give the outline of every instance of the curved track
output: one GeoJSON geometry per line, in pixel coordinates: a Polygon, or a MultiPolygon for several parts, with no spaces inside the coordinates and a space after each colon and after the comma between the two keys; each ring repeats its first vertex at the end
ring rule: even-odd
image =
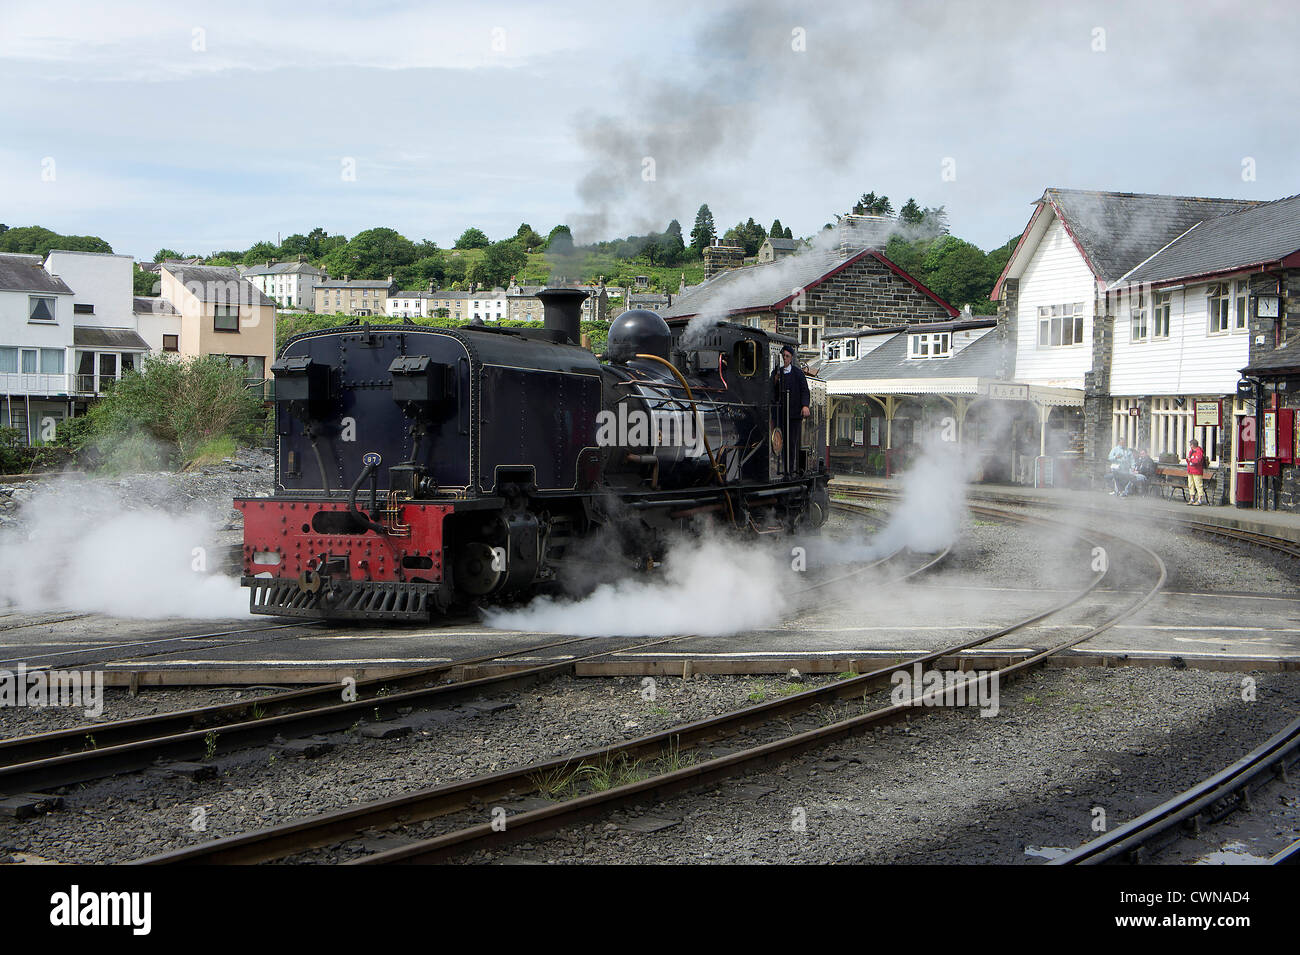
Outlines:
{"type": "MultiPolygon", "coordinates": [[[[811,748],[917,714],[940,701],[934,692],[828,724],[814,712],[837,700],[865,696],[887,684],[892,674],[993,640],[1037,622],[1074,603],[1100,585],[1106,571],[1077,594],[1010,627],[867,674],[623,743],[456,783],[152,857],[145,863],[250,862],[289,858],[313,848],[346,842],[366,830],[403,825],[468,810],[469,819],[448,820],[461,826],[439,836],[353,861],[372,864],[439,860],[549,832],[627,802],[696,788],[764,763],[782,760],[811,748]],[[512,815],[505,827],[481,822],[483,805],[546,789],[548,780],[582,777],[586,770],[632,763],[656,767],[652,777],[512,815]],[[709,743],[741,740],[760,728],[773,739],[698,761],[691,758],[709,743]],[[811,718],[814,727],[790,733],[790,720],[811,718]]],[[[1017,663],[964,681],[965,689],[973,693],[983,681],[1010,678],[1102,632],[1140,609],[1162,588],[1166,574],[1159,556],[1140,545],[1123,542],[1150,557],[1156,572],[1154,586],[1102,624],[1017,663]]],[[[1001,519],[1062,525],[979,506],[973,511],[1001,519]]]]}

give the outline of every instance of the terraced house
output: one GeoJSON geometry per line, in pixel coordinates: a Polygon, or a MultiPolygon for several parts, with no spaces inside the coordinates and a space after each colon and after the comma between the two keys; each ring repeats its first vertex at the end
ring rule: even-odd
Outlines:
{"type": "Polygon", "coordinates": [[[315,287],[314,311],[320,314],[340,314],[356,316],[383,316],[388,314],[388,300],[397,290],[391,276],[386,280],[351,280],[345,275],[342,280],[327,279],[315,287]]]}

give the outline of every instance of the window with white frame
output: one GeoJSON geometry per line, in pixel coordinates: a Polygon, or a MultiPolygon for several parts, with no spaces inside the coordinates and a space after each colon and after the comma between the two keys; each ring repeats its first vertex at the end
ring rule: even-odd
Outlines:
{"type": "Polygon", "coordinates": [[[1140,342],[1147,340],[1149,332],[1147,298],[1145,289],[1139,288],[1130,296],[1131,341],[1140,342]]]}
{"type": "Polygon", "coordinates": [[[844,357],[847,360],[856,359],[856,352],[857,338],[850,338],[843,341],[844,357]]]}
{"type": "Polygon", "coordinates": [[[1152,338],[1168,338],[1170,334],[1170,323],[1172,292],[1157,292],[1154,296],[1153,319],[1152,338]]]}
{"type": "Polygon", "coordinates": [[[807,349],[819,349],[824,326],[824,318],[821,314],[816,315],[805,313],[801,313],[799,318],[800,342],[801,347],[807,349]]]}
{"type": "Polygon", "coordinates": [[[1208,286],[1207,293],[1208,328],[1210,334],[1226,333],[1230,326],[1230,304],[1229,289],[1227,283],[1216,283],[1208,286]]]}
{"type": "Polygon", "coordinates": [[[1241,331],[1245,330],[1248,326],[1248,282],[1244,280],[1239,280],[1234,283],[1234,330],[1241,331]]]}
{"type": "Polygon", "coordinates": [[[841,341],[827,343],[825,350],[827,361],[840,361],[842,352],[841,341]]]}
{"type": "Polygon", "coordinates": [[[951,357],[951,334],[947,332],[940,333],[909,334],[909,358],[916,359],[951,357]]]}
{"type": "Polygon", "coordinates": [[[1038,347],[1051,347],[1076,345],[1083,343],[1083,316],[1084,302],[1062,305],[1042,306],[1038,307],[1039,328],[1038,347]]]}

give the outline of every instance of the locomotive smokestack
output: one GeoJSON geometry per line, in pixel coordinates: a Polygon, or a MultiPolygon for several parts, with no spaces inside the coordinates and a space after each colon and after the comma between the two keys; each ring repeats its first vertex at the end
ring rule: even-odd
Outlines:
{"type": "Polygon", "coordinates": [[[581,305],[588,296],[587,292],[578,289],[564,288],[546,288],[537,293],[538,299],[542,302],[544,313],[544,328],[562,331],[572,344],[579,344],[580,337],[581,305]]]}

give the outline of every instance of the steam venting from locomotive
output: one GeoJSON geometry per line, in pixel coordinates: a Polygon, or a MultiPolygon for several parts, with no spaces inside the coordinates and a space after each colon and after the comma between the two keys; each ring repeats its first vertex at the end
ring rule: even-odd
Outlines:
{"type": "Polygon", "coordinates": [[[738,547],[735,539],[718,534],[696,539],[680,539],[671,545],[659,577],[630,579],[604,584],[582,600],[568,601],[540,596],[522,610],[488,610],[484,622],[499,629],[527,629],[587,636],[653,636],[692,633],[708,636],[723,636],[758,627],[777,626],[790,607],[790,594],[801,584],[783,556],[788,548],[738,547]]]}
{"type": "Polygon", "coordinates": [[[0,547],[0,601],[21,612],[36,613],[58,610],[100,613],[128,619],[221,619],[249,617],[248,598],[236,579],[219,574],[222,550],[213,544],[218,520],[197,513],[171,514],[156,510],[134,510],[129,491],[92,480],[60,479],[41,486],[23,508],[23,527],[9,529],[0,547]]]}

